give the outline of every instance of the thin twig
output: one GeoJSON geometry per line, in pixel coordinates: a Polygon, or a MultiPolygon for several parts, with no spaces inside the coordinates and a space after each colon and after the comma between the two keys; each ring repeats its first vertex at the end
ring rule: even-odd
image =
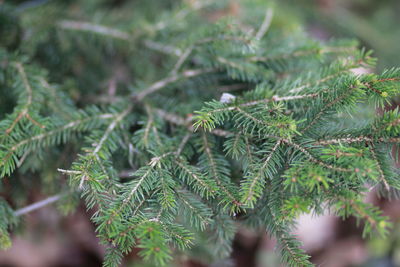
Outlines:
{"type": "Polygon", "coordinates": [[[143,42],[147,48],[157,51],[167,54],[171,54],[179,57],[180,55],[181,57],[182,53],[181,49],[178,48],[170,45],[163,44],[150,40],[146,40],[143,42]]]}
{"type": "Polygon", "coordinates": [[[146,96],[155,92],[159,90],[172,83],[184,78],[189,78],[198,76],[207,73],[215,71],[215,69],[199,69],[195,70],[187,70],[179,74],[173,74],[161,80],[154,83],[144,90],[138,93],[139,94],[132,95],[132,98],[137,101],[139,101],[143,100],[146,96]]]}
{"type": "Polygon", "coordinates": [[[400,143],[400,138],[383,138],[383,137],[375,139],[369,136],[360,136],[356,137],[348,137],[333,139],[325,140],[321,140],[316,142],[317,145],[327,145],[334,144],[347,143],[347,144],[363,142],[373,142],[392,143],[400,143]]]}
{"type": "Polygon", "coordinates": [[[69,30],[87,31],[107,36],[118,39],[125,40],[125,41],[130,40],[130,35],[127,33],[123,31],[105,26],[100,25],[87,22],[78,21],[66,20],[61,20],[58,24],[61,28],[69,30]]]}
{"type": "Polygon", "coordinates": [[[36,210],[53,203],[56,202],[62,198],[67,193],[61,193],[63,194],[58,194],[47,198],[45,199],[32,204],[25,207],[17,210],[14,212],[15,216],[19,216],[24,215],[28,213],[36,210]]]}
{"type": "Polygon", "coordinates": [[[268,8],[265,15],[264,20],[259,30],[256,35],[256,39],[260,40],[265,35],[269,28],[271,24],[273,16],[273,9],[269,8],[268,8]]]}

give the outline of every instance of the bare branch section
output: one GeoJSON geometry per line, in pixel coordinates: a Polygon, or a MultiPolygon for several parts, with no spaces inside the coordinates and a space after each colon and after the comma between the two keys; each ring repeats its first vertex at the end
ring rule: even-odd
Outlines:
{"type": "Polygon", "coordinates": [[[301,95],[285,96],[274,96],[271,98],[253,101],[241,104],[240,105],[241,107],[245,107],[252,106],[263,103],[275,102],[288,101],[297,100],[301,99],[314,98],[318,96],[318,93],[314,93],[312,94],[301,95]]]}
{"type": "MultiPolygon", "coordinates": [[[[63,20],[58,23],[58,25],[61,29],[70,30],[89,32],[108,37],[115,39],[126,41],[131,41],[133,37],[130,33],[106,26],[101,25],[82,21],[63,20]]],[[[177,56],[181,56],[182,52],[180,49],[170,45],[163,44],[149,40],[144,40],[143,43],[147,48],[169,55],[177,56]]]]}
{"type": "Polygon", "coordinates": [[[32,204],[20,209],[16,210],[14,214],[16,215],[14,216],[21,216],[36,210],[44,207],[58,201],[59,200],[65,195],[65,193],[63,194],[59,194],[49,197],[45,199],[32,204]]]}
{"type": "Polygon", "coordinates": [[[144,43],[146,46],[146,47],[151,49],[157,51],[161,52],[165,54],[170,54],[174,55],[178,57],[182,55],[183,52],[179,48],[172,46],[155,42],[151,40],[145,40],[144,43]]]}
{"type": "Polygon", "coordinates": [[[273,16],[273,10],[270,8],[266,10],[266,14],[265,15],[264,20],[259,30],[256,35],[256,39],[260,40],[265,35],[269,28],[271,24],[273,16]]]}
{"type": "Polygon", "coordinates": [[[143,100],[146,96],[155,92],[161,89],[170,84],[182,79],[194,77],[207,73],[213,72],[216,70],[214,69],[199,69],[195,70],[187,70],[179,74],[173,74],[161,80],[154,83],[144,90],[138,93],[139,94],[132,95],[132,98],[137,101],[139,101],[143,100]]]}
{"type": "Polygon", "coordinates": [[[130,36],[128,33],[112,28],[96,24],[85,22],[79,21],[63,20],[58,23],[58,24],[61,28],[69,30],[87,31],[107,36],[118,39],[125,40],[125,41],[130,40],[130,36]]]}
{"type": "Polygon", "coordinates": [[[317,145],[325,145],[336,144],[347,143],[347,144],[363,142],[373,142],[392,143],[400,143],[400,138],[382,138],[384,137],[378,138],[373,138],[369,136],[360,136],[358,137],[349,137],[333,139],[325,140],[321,140],[316,142],[317,145]]]}

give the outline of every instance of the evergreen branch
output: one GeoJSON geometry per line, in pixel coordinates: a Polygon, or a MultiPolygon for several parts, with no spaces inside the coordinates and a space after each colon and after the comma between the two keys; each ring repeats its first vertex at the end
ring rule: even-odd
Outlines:
{"type": "Polygon", "coordinates": [[[290,230],[287,225],[283,224],[283,223],[274,213],[271,208],[271,201],[269,201],[269,205],[265,205],[265,207],[263,207],[263,211],[266,211],[265,219],[267,220],[267,231],[276,238],[278,242],[278,246],[280,249],[280,253],[282,257],[282,260],[290,266],[314,266],[309,262],[309,257],[301,247],[301,243],[294,238],[290,236],[290,230]]]}
{"type": "Polygon", "coordinates": [[[344,198],[340,198],[340,200],[351,207],[356,213],[355,215],[359,216],[370,224],[374,228],[378,226],[378,221],[366,211],[363,207],[359,205],[358,201],[351,199],[344,198]]]}
{"type": "Polygon", "coordinates": [[[196,47],[202,45],[217,41],[225,40],[228,41],[236,41],[249,42],[249,40],[241,37],[233,36],[219,36],[215,37],[212,37],[201,39],[197,41],[184,50],[184,52],[180,54],[180,56],[173,69],[171,72],[173,74],[177,73],[180,67],[184,64],[187,59],[191,54],[196,47]]]}
{"type": "Polygon", "coordinates": [[[183,208],[188,208],[191,214],[190,219],[193,220],[193,219],[197,220],[191,223],[202,230],[204,230],[205,229],[207,225],[209,225],[211,221],[210,216],[207,216],[205,212],[207,212],[204,208],[204,207],[199,208],[194,206],[192,202],[191,204],[185,191],[180,190],[178,195],[179,199],[183,204],[183,208]]]}
{"type": "Polygon", "coordinates": [[[186,174],[182,174],[187,177],[186,178],[188,184],[190,184],[194,183],[201,186],[197,190],[195,187],[195,190],[200,192],[203,195],[208,198],[209,196],[212,197],[216,194],[217,194],[216,188],[213,183],[210,182],[212,181],[207,181],[204,179],[197,173],[192,169],[187,166],[187,165],[182,163],[181,160],[177,159],[176,158],[175,162],[184,172],[186,174]]]}
{"type": "MultiPolygon", "coordinates": [[[[290,101],[302,99],[313,98],[317,97],[320,94],[316,93],[312,93],[314,94],[301,95],[285,96],[278,96],[276,95],[271,98],[268,98],[257,100],[246,102],[245,103],[235,104],[231,106],[215,109],[206,112],[205,115],[211,115],[214,113],[219,113],[228,111],[232,111],[237,110],[235,111],[243,112],[243,110],[239,108],[244,107],[249,107],[265,103],[290,101]]],[[[264,123],[259,123],[262,124],[264,123]]]]}
{"type": "Polygon", "coordinates": [[[49,132],[42,133],[22,140],[15,144],[7,150],[8,150],[7,154],[2,158],[0,162],[0,166],[4,165],[13,154],[21,147],[35,141],[39,141],[55,136],[68,130],[77,127],[82,124],[92,121],[94,119],[109,119],[114,117],[114,114],[100,114],[102,115],[97,115],[83,119],[78,120],[67,123],[67,124],[49,131],[49,132]]]}
{"type": "Polygon", "coordinates": [[[41,128],[44,128],[44,125],[42,125],[34,120],[29,114],[29,109],[32,103],[32,97],[33,99],[32,92],[32,88],[29,82],[24,68],[21,63],[18,62],[14,63],[14,64],[17,69],[19,74],[21,77],[24,87],[26,91],[27,98],[26,102],[24,106],[17,116],[16,118],[8,129],[6,129],[6,135],[10,134],[13,129],[21,119],[25,117],[26,118],[28,119],[33,123],[41,128]]]}
{"type": "Polygon", "coordinates": [[[320,145],[326,145],[335,144],[348,143],[346,144],[365,142],[369,142],[394,143],[400,143],[400,138],[395,137],[391,138],[382,137],[376,138],[375,138],[368,136],[359,136],[357,137],[347,137],[334,139],[324,140],[320,140],[315,143],[315,144],[320,145]]]}
{"type": "MultiPolygon", "coordinates": [[[[187,116],[187,120],[182,117],[181,117],[176,114],[165,111],[161,109],[156,109],[156,111],[157,115],[167,121],[176,125],[185,126],[186,126],[189,131],[193,132],[195,131],[193,126],[189,124],[191,123],[190,122],[194,120],[193,116],[187,116]]],[[[230,132],[225,130],[219,129],[215,129],[210,132],[215,135],[217,136],[226,137],[227,137],[233,133],[230,132]]]]}
{"type": "Polygon", "coordinates": [[[323,107],[313,118],[310,122],[308,122],[306,127],[300,131],[300,133],[304,133],[305,132],[315,125],[324,114],[327,111],[332,107],[344,100],[349,96],[352,94],[355,89],[354,85],[353,87],[352,85],[347,91],[339,96],[332,100],[323,107]]]}
{"type": "Polygon", "coordinates": [[[121,215],[121,211],[128,205],[134,196],[138,191],[142,185],[145,181],[148,176],[150,175],[153,170],[153,168],[152,167],[148,167],[146,171],[142,176],[129,191],[129,192],[125,198],[123,200],[116,211],[113,211],[107,222],[109,225],[113,221],[116,216],[121,215]]]}
{"type": "Polygon", "coordinates": [[[251,182],[247,181],[243,184],[241,189],[242,201],[243,202],[252,206],[254,201],[255,201],[255,197],[259,197],[259,193],[257,193],[256,187],[259,187],[260,182],[263,178],[265,169],[267,168],[271,161],[272,157],[280,145],[282,141],[280,138],[275,144],[264,161],[263,163],[257,171],[257,174],[253,177],[250,176],[247,180],[251,179],[251,182]]]}
{"type": "Polygon", "coordinates": [[[217,164],[212,153],[209,142],[206,135],[204,131],[202,133],[202,137],[204,148],[204,152],[205,150],[210,166],[211,166],[212,174],[217,184],[222,190],[226,196],[230,199],[233,204],[237,206],[240,206],[241,204],[232,194],[224,185],[223,181],[222,181],[219,173],[217,170],[217,164]]]}
{"type": "Polygon", "coordinates": [[[338,77],[343,74],[355,68],[360,66],[364,59],[360,59],[357,63],[351,62],[343,66],[338,70],[333,73],[320,78],[320,79],[311,82],[307,82],[307,83],[300,86],[298,86],[289,90],[290,93],[298,93],[307,88],[313,86],[317,86],[338,77]]]}
{"type": "Polygon", "coordinates": [[[377,165],[378,170],[380,175],[380,180],[384,185],[385,187],[388,192],[390,191],[390,187],[385,177],[385,175],[383,171],[382,166],[377,156],[374,146],[374,145],[371,141],[369,148],[369,149],[371,153],[372,157],[376,163],[377,165]]]}
{"type": "Polygon", "coordinates": [[[266,121],[259,119],[252,115],[248,112],[245,111],[239,107],[235,107],[235,111],[236,110],[240,113],[244,115],[246,117],[260,125],[273,126],[273,123],[270,123],[266,121]]]}
{"type": "MultiPolygon", "coordinates": [[[[28,12],[13,12],[13,6],[8,4],[4,22],[11,34],[0,50],[0,111],[0,176],[10,176],[14,170],[46,172],[48,165],[74,161],[70,170],[57,169],[69,177],[69,186],[78,189],[87,209],[94,209],[92,220],[101,243],[109,244],[103,265],[115,267],[121,263],[124,256],[137,246],[144,260],[152,259],[157,266],[166,265],[176,251],[169,248],[171,244],[182,250],[190,246],[193,238],[205,231],[211,239],[199,243],[199,249],[207,245],[213,256],[229,257],[237,226],[250,225],[266,229],[277,239],[283,263],[289,266],[311,266],[309,258],[301,248],[300,242],[290,234],[297,215],[334,207],[337,216],[353,216],[364,221],[364,234],[373,229],[385,234],[387,224],[379,209],[361,201],[367,183],[380,184],[387,189],[400,187],[388,156],[393,156],[392,143],[397,150],[400,140],[400,110],[385,111],[381,117],[372,111],[358,116],[358,105],[363,101],[382,107],[399,94],[400,68],[392,68],[380,74],[356,74],[353,68],[374,66],[375,62],[370,53],[357,49],[356,42],[320,42],[294,30],[289,36],[284,26],[272,22],[281,13],[260,2],[258,12],[235,1],[220,3],[208,0],[185,0],[182,6],[171,2],[160,5],[166,10],[160,10],[158,1],[144,1],[131,14],[128,1],[113,6],[116,16],[100,21],[80,10],[104,10],[96,1],[89,1],[82,6],[69,3],[33,9],[28,12]],[[236,16],[240,10],[240,22],[222,21],[214,24],[216,17],[236,16]],[[107,106],[107,113],[96,107],[83,110],[77,108],[94,102],[107,106]],[[218,102],[218,92],[235,90],[235,96],[225,93],[218,102]],[[114,25],[136,25],[138,29],[120,28],[114,25]],[[45,79],[47,72],[53,82],[58,83],[50,86],[45,79]],[[210,101],[193,116],[191,111],[200,109],[203,101],[210,101]],[[368,117],[366,122],[355,123],[358,117],[368,117]],[[84,143],[74,139],[86,134],[84,143]],[[238,187],[236,177],[244,176],[238,187]],[[211,4],[205,12],[196,12],[211,4]],[[79,148],[82,153],[70,154],[79,148]],[[33,33],[21,38],[21,33],[33,33]],[[199,126],[205,130],[197,133],[199,126]],[[42,10],[50,14],[44,17],[42,10]],[[136,85],[132,91],[129,84],[136,85]]],[[[60,194],[15,211],[0,199],[0,248],[10,246],[9,230],[17,223],[17,217],[61,199],[60,194]]],[[[18,203],[18,195],[1,192],[12,203],[18,203]]],[[[56,179],[45,183],[54,187],[61,182],[56,179]]]]}
{"type": "Polygon", "coordinates": [[[288,260],[287,260],[290,265],[295,266],[312,266],[312,265],[308,260],[308,256],[304,255],[304,251],[301,251],[295,252],[290,243],[290,241],[293,241],[293,239],[288,239],[290,238],[285,237],[285,233],[282,233],[278,239],[280,244],[284,250],[288,252],[290,256],[288,260]],[[290,264],[292,263],[289,261],[293,261],[294,264],[290,264]]]}
{"type": "Polygon", "coordinates": [[[343,168],[334,166],[326,163],[316,158],[305,148],[287,139],[281,139],[281,141],[291,146],[292,146],[303,153],[305,155],[313,162],[319,165],[327,168],[332,170],[344,172],[354,172],[354,170],[352,169],[343,168]]]}
{"type": "Polygon", "coordinates": [[[108,127],[104,134],[95,148],[91,154],[93,155],[97,155],[97,154],[100,150],[102,147],[104,143],[111,133],[118,125],[118,123],[122,120],[129,114],[133,107],[133,105],[129,105],[125,110],[115,117],[115,118],[108,127]]]}
{"type": "MultiPolygon", "coordinates": [[[[357,51],[357,47],[339,47],[331,46],[333,47],[325,46],[327,47],[312,49],[295,51],[291,53],[286,54],[282,54],[274,56],[258,56],[250,57],[249,60],[255,62],[267,62],[273,60],[281,60],[285,59],[302,57],[311,55],[316,54],[314,55],[319,55],[333,53],[348,53],[357,51]]],[[[325,77],[317,81],[313,84],[319,84],[327,81],[339,75],[348,70],[343,70],[338,73],[331,75],[325,77]]],[[[310,83],[306,83],[308,84],[302,86],[291,89],[290,93],[296,93],[304,88],[313,85],[310,83]]],[[[349,69],[354,68],[354,65],[349,65],[349,69]]]]}

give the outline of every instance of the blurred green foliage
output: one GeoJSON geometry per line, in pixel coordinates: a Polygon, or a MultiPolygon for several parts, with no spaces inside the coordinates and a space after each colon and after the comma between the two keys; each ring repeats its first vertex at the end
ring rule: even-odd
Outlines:
{"type": "Polygon", "coordinates": [[[310,32],[320,38],[341,37],[356,37],[360,39],[364,45],[375,50],[375,56],[379,57],[378,68],[397,66],[400,61],[400,1],[396,0],[296,0],[283,0],[278,4],[283,8],[288,9],[291,14],[296,14],[296,17],[301,18],[305,24],[307,24],[310,32]]]}

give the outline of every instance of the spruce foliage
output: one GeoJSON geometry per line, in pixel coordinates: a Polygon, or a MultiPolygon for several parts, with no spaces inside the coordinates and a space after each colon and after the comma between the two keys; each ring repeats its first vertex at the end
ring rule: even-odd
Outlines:
{"type": "MultiPolygon", "coordinates": [[[[290,22],[285,21],[279,8],[263,1],[160,1],[138,0],[110,6],[108,1],[35,1],[17,5],[13,2],[0,4],[0,20],[11,27],[1,27],[0,72],[0,160],[1,192],[7,191],[6,183],[20,188],[15,176],[36,173],[47,192],[61,194],[60,207],[63,212],[73,210],[78,195],[92,212],[97,234],[107,250],[103,266],[117,266],[133,247],[141,248],[140,256],[159,265],[168,264],[175,251],[204,245],[213,259],[228,257],[238,224],[265,230],[277,240],[282,260],[290,266],[312,266],[292,232],[297,217],[303,213],[321,213],[324,208],[341,217],[354,216],[363,223],[365,235],[375,232],[386,235],[391,222],[375,207],[363,202],[364,193],[376,186],[387,196],[396,196],[400,185],[392,147],[399,148],[400,114],[398,109],[376,113],[373,108],[381,108],[400,92],[400,68],[390,69],[378,74],[355,74],[355,68],[372,69],[375,63],[370,51],[365,51],[353,40],[316,41],[290,22]],[[62,182],[68,176],[68,185],[62,182]]],[[[10,247],[9,232],[20,214],[10,207],[23,202],[19,193],[0,203],[0,247],[10,247]]]]}

